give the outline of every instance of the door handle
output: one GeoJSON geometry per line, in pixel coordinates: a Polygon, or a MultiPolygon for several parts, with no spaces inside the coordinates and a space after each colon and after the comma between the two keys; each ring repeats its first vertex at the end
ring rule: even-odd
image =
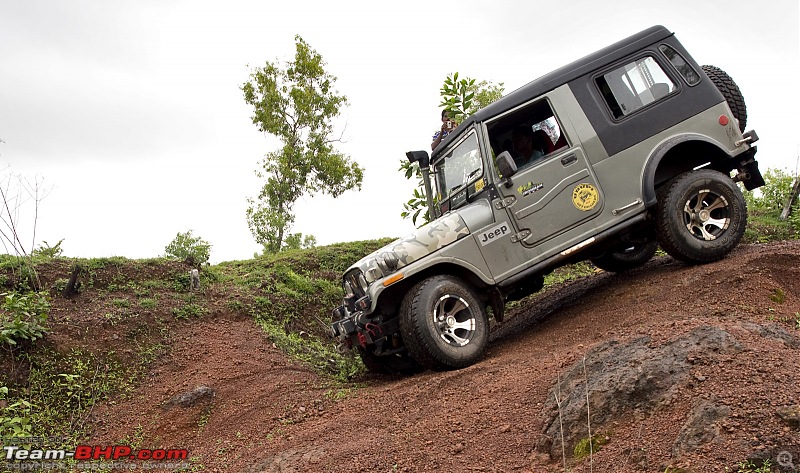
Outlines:
{"type": "Polygon", "coordinates": [[[577,161],[577,157],[573,154],[574,155],[569,155],[561,159],[561,162],[563,166],[567,166],[572,164],[576,162],[577,161]]]}

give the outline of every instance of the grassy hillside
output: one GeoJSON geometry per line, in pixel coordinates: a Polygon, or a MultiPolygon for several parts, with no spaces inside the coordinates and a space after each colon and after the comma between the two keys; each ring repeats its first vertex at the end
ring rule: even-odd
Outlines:
{"type": "Polygon", "coordinates": [[[4,293],[0,322],[0,438],[38,436],[60,437],[62,445],[71,446],[86,435],[94,404],[105,401],[123,402],[156,361],[169,351],[174,337],[200,318],[230,315],[252,318],[269,336],[274,344],[291,356],[336,379],[345,380],[364,370],[359,360],[338,354],[326,334],[331,309],[340,303],[343,294],[338,278],[351,263],[391,241],[387,239],[340,244],[306,250],[289,251],[278,255],[203,267],[200,273],[201,289],[190,290],[189,266],[183,262],[166,259],[131,260],[124,258],[81,259],[39,256],[24,260],[5,256],[0,262],[0,280],[4,293]],[[75,296],[66,299],[62,294],[74,269],[78,268],[79,291],[75,296]],[[38,296],[30,291],[31,287],[41,288],[38,296]]]}
{"type": "MultiPolygon", "coordinates": [[[[168,259],[131,260],[123,258],[74,259],[41,254],[29,260],[0,255],[0,285],[3,289],[0,309],[0,437],[55,436],[62,440],[42,447],[72,446],[87,435],[94,406],[101,402],[123,402],[156,362],[170,352],[173,338],[199,319],[224,315],[246,318],[262,328],[276,347],[334,380],[344,381],[359,376],[365,369],[357,357],[340,355],[327,335],[331,309],[341,303],[340,276],[354,261],[392,241],[385,239],[338,244],[204,267],[200,271],[201,289],[191,290],[187,263],[168,259]],[[67,299],[62,293],[76,267],[80,286],[77,294],[67,299]],[[30,288],[42,289],[37,296],[30,288]]],[[[789,221],[778,221],[776,205],[747,194],[750,220],[744,242],[753,243],[800,238],[797,214],[789,221]]],[[[592,274],[595,270],[590,263],[581,263],[557,270],[546,279],[548,286],[592,274]]]]}

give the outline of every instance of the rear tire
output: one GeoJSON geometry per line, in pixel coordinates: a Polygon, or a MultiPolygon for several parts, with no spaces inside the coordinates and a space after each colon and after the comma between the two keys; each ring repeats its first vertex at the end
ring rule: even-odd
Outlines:
{"type": "Polygon", "coordinates": [[[746,204],[739,188],[729,177],[717,171],[706,169],[702,169],[679,175],[667,183],[659,192],[657,219],[658,238],[662,248],[675,259],[691,263],[705,263],[721,259],[736,247],[744,234],[747,218],[746,204]]]}
{"type": "Polygon", "coordinates": [[[739,88],[730,76],[723,70],[714,66],[704,65],[701,67],[709,78],[720,91],[724,97],[730,108],[734,117],[738,122],[740,131],[744,132],[746,128],[747,116],[746,105],[742,94],[739,88]]]}
{"type": "Polygon", "coordinates": [[[592,263],[599,268],[609,272],[623,272],[643,265],[649,261],[655,254],[658,248],[658,241],[654,240],[645,240],[641,242],[631,243],[623,243],[618,246],[607,251],[603,255],[591,259],[592,263]]]}
{"type": "Polygon", "coordinates": [[[434,369],[457,369],[472,365],[482,356],[488,343],[489,325],[485,308],[469,286],[461,280],[452,276],[438,275],[427,279],[414,286],[404,299],[400,309],[400,321],[401,333],[406,347],[414,359],[423,366],[434,369]]]}

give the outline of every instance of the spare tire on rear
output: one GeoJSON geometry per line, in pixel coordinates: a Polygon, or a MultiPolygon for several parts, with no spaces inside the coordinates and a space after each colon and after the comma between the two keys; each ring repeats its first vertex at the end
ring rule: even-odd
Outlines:
{"type": "Polygon", "coordinates": [[[708,65],[703,65],[702,69],[723,95],[731,110],[735,119],[738,120],[740,131],[744,132],[746,127],[747,115],[745,102],[742,94],[739,88],[730,76],[723,70],[714,66],[708,65]]]}

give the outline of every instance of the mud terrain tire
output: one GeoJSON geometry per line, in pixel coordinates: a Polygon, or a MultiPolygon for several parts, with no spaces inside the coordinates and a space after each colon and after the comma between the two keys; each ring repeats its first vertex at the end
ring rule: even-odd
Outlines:
{"type": "Polygon", "coordinates": [[[717,171],[706,169],[702,169],[681,174],[665,184],[659,191],[657,218],[657,228],[658,238],[662,248],[675,259],[690,263],[705,263],[721,259],[737,246],[743,235],[746,226],[747,212],[744,199],[740,190],[729,177],[717,171]]]}
{"type": "Polygon", "coordinates": [[[483,354],[488,343],[489,325],[485,308],[468,285],[458,278],[439,274],[419,283],[411,289],[402,302],[400,310],[400,325],[402,337],[409,352],[416,361],[427,368],[438,369],[456,369],[468,366],[476,362],[483,354]]]}
{"type": "Polygon", "coordinates": [[[618,247],[607,250],[603,255],[590,260],[595,266],[608,272],[621,272],[636,268],[644,264],[654,256],[658,248],[658,241],[654,240],[648,240],[641,243],[622,243],[618,247]]]}
{"type": "Polygon", "coordinates": [[[735,119],[738,121],[740,131],[744,132],[746,127],[747,117],[746,105],[742,94],[739,88],[730,76],[723,70],[711,65],[703,65],[702,69],[723,95],[731,110],[735,119]]]}

